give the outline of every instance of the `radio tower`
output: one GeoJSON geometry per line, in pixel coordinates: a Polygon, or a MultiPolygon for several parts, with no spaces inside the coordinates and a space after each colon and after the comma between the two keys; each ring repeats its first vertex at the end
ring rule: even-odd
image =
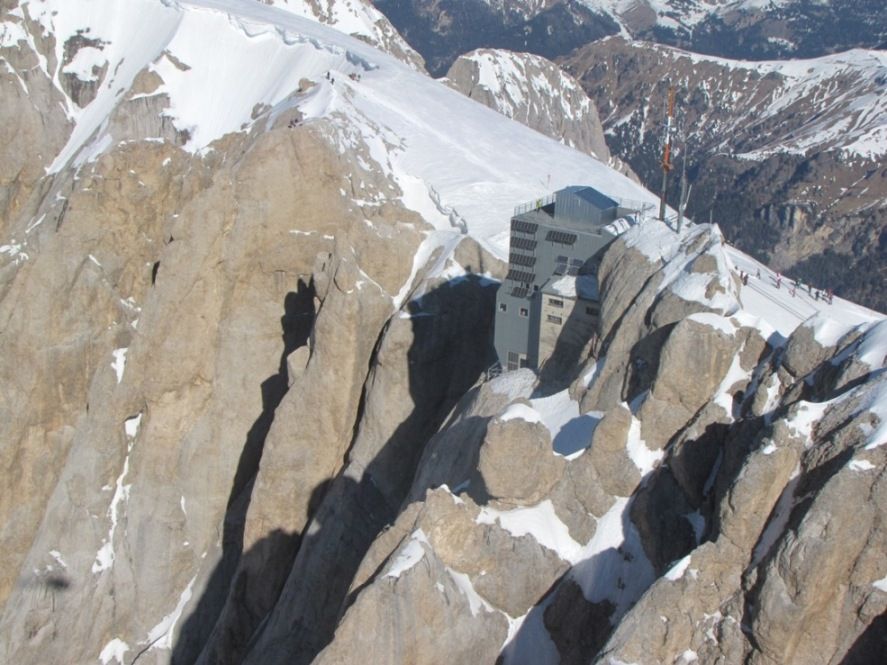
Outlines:
{"type": "Polygon", "coordinates": [[[663,172],[659,216],[659,220],[664,222],[665,218],[668,178],[669,173],[672,168],[671,159],[671,143],[672,123],[674,115],[675,97],[675,91],[674,86],[669,86],[668,91],[668,102],[664,140],[663,155],[661,164],[663,172]]]}

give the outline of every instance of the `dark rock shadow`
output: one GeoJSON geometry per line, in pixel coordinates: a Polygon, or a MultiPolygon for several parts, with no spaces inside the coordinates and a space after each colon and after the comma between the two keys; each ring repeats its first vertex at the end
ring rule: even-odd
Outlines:
{"type": "Polygon", "coordinates": [[[407,304],[402,314],[395,314],[380,334],[369,366],[351,448],[358,441],[370,390],[382,390],[376,383],[382,376],[377,368],[388,334],[398,335],[391,327],[400,324],[404,315],[409,321],[411,341],[407,354],[407,381],[413,409],[380,447],[371,460],[362,465],[350,449],[344,470],[330,482],[329,492],[307,530],[277,604],[245,661],[254,664],[286,663],[292,665],[310,663],[332,639],[337,624],[360,590],[350,591],[362,559],[379,533],[394,522],[410,488],[425,446],[466,391],[477,381],[488,365],[492,351],[492,325],[496,290],[489,281],[471,275],[447,281],[407,304]]]}
{"type": "Polygon", "coordinates": [[[882,613],[871,622],[866,629],[855,641],[839,665],[873,665],[887,663],[887,613],[882,613]]]}
{"type": "MultiPolygon", "coordinates": [[[[314,488],[306,529],[302,534],[271,533],[241,555],[245,518],[264,440],[273,419],[273,412],[286,390],[286,355],[307,339],[311,326],[288,338],[286,334],[280,372],[262,384],[270,398],[248,437],[232,490],[225,526],[223,556],[196,608],[179,634],[172,661],[176,665],[194,662],[219,630],[229,631],[224,642],[237,648],[203,653],[201,663],[310,663],[332,639],[338,621],[357,593],[348,594],[361,561],[378,534],[396,518],[410,488],[424,447],[465,392],[480,378],[493,356],[492,325],[496,290],[491,282],[471,274],[443,283],[405,306],[382,330],[370,360],[351,446],[358,440],[369,391],[374,390],[379,352],[392,325],[404,314],[409,320],[413,339],[407,352],[408,389],[415,408],[365,466],[352,461],[350,450],[342,473],[314,488]],[[237,590],[248,583],[245,575],[260,575],[273,610],[246,607],[236,601],[234,621],[226,620],[221,611],[244,595],[237,590]]],[[[304,301],[296,296],[284,319],[310,313],[313,321],[313,288],[307,287],[304,301]]]]}
{"type": "MultiPolygon", "coordinates": [[[[543,364],[539,372],[539,384],[534,393],[534,397],[544,397],[557,393],[569,386],[578,377],[584,366],[584,362],[587,358],[595,355],[599,322],[596,322],[593,329],[589,329],[587,319],[583,319],[582,310],[587,306],[585,301],[577,301],[569,316],[563,324],[551,355],[543,364]]],[[[548,297],[542,293],[543,298],[548,297]]]]}
{"type": "MultiPolygon", "coordinates": [[[[252,489],[267,435],[273,421],[274,413],[288,387],[286,358],[292,351],[307,343],[314,323],[314,285],[300,280],[296,291],[287,293],[284,300],[284,312],[281,321],[283,347],[277,372],[261,383],[262,410],[247,434],[232,484],[222,530],[222,557],[213,572],[199,601],[184,623],[175,643],[170,662],[176,665],[194,662],[207,642],[225,604],[233,577],[241,561],[245,521],[251,499],[252,489]]],[[[263,541],[259,549],[278,548],[294,540],[295,536],[281,532],[272,532],[263,541]]]]}

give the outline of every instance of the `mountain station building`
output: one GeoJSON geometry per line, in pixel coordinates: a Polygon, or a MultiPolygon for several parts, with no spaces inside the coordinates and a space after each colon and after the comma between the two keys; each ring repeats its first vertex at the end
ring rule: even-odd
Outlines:
{"type": "Polygon", "coordinates": [[[638,210],[621,207],[617,201],[589,186],[569,186],[547,197],[518,207],[511,220],[508,273],[497,294],[494,343],[501,367],[508,371],[524,367],[539,368],[553,353],[556,345],[577,345],[582,348],[597,333],[600,307],[597,273],[603,251],[623,231],[636,221],[626,216],[638,210]]]}

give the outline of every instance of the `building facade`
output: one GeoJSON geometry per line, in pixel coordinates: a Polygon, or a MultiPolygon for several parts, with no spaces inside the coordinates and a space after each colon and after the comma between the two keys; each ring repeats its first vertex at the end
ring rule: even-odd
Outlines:
{"type": "Polygon", "coordinates": [[[635,211],[620,207],[617,202],[591,187],[572,186],[558,191],[551,196],[519,207],[511,220],[509,260],[509,270],[497,294],[494,343],[501,365],[506,371],[526,367],[537,369],[561,346],[586,346],[596,333],[600,312],[597,273],[603,251],[619,233],[617,220],[635,211]]]}

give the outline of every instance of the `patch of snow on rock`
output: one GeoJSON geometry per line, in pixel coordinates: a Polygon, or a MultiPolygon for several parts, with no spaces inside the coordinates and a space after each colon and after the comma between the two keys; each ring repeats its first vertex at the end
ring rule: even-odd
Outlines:
{"type": "Polygon", "coordinates": [[[498,524],[516,538],[529,534],[541,545],[555,552],[563,559],[571,563],[580,561],[583,547],[571,537],[568,528],[558,517],[550,500],[546,499],[535,506],[518,508],[506,511],[497,510],[488,506],[482,507],[475,521],[479,524],[498,524]]]}
{"type": "Polygon", "coordinates": [[[532,369],[525,368],[514,371],[507,372],[493,379],[488,384],[494,393],[500,395],[507,396],[509,400],[513,400],[523,397],[527,397],[531,394],[536,382],[536,376],[532,369]]]}
{"type": "Polygon", "coordinates": [[[175,627],[181,617],[185,607],[192,596],[194,584],[196,580],[196,575],[181,593],[178,601],[176,607],[149,631],[148,638],[142,643],[149,645],[149,650],[158,649],[170,650],[173,646],[173,640],[175,627]]]}
{"type": "Polygon", "coordinates": [[[585,599],[593,603],[609,600],[617,607],[611,619],[617,622],[655,580],[655,572],[644,551],[639,533],[630,518],[631,499],[621,496],[598,522],[595,534],[580,554],[582,560],[567,574],[581,587],[585,599]]]}
{"type": "Polygon", "coordinates": [[[672,566],[665,574],[666,580],[675,581],[683,577],[684,574],[688,568],[692,557],[688,554],[672,566]]]}
{"type": "Polygon", "coordinates": [[[756,566],[765,558],[785,530],[793,507],[795,503],[795,491],[800,480],[800,474],[793,477],[785,487],[779,499],[771,517],[759,539],[758,544],[754,547],[751,565],[756,566]]]}
{"type": "Polygon", "coordinates": [[[141,413],[139,415],[126,421],[127,428],[126,432],[130,439],[127,447],[127,451],[122,470],[115,483],[115,491],[108,509],[107,513],[111,523],[109,531],[96,555],[96,558],[91,568],[93,574],[99,573],[109,569],[113,564],[115,559],[114,540],[120,512],[123,506],[128,499],[131,486],[123,483],[129,472],[130,456],[133,446],[133,440],[138,430],[138,423],[141,418],[141,413]],[[135,427],[130,429],[129,424],[135,420],[135,427]],[[130,430],[135,433],[129,435],[130,430]]]}
{"type": "Polygon", "coordinates": [[[482,607],[487,612],[495,612],[494,608],[484,599],[477,593],[468,575],[456,571],[448,567],[447,570],[454,582],[461,592],[467,599],[472,616],[477,616],[482,607]]]}
{"type": "Polygon", "coordinates": [[[49,553],[52,558],[63,568],[67,569],[67,564],[63,559],[60,552],[57,550],[51,550],[49,553]]]}
{"type": "Polygon", "coordinates": [[[851,460],[848,466],[851,470],[860,472],[865,471],[872,470],[878,467],[867,460],[851,460]]]}
{"type": "Polygon", "coordinates": [[[531,406],[521,403],[516,403],[509,406],[503,414],[498,419],[504,422],[511,420],[518,419],[533,423],[538,423],[542,422],[540,414],[531,406]]]}
{"type": "Polygon", "coordinates": [[[825,348],[833,347],[837,345],[841,338],[853,329],[854,325],[843,322],[839,322],[823,313],[818,313],[806,321],[803,325],[812,329],[816,342],[825,348]]]}
{"type": "Polygon", "coordinates": [[[394,560],[385,576],[388,577],[398,578],[402,573],[410,569],[418,563],[424,557],[425,553],[424,545],[430,544],[422,529],[416,529],[412,534],[406,545],[401,547],[396,559],[394,560]]]}
{"type": "Polygon", "coordinates": [[[119,638],[114,638],[104,646],[99,655],[99,659],[103,665],[108,665],[113,662],[124,665],[124,654],[131,649],[128,644],[119,638]]]}
{"type": "Polygon", "coordinates": [[[626,447],[629,457],[638,469],[642,477],[651,472],[659,461],[664,457],[664,450],[652,450],[647,447],[644,441],[641,437],[641,427],[640,422],[637,418],[633,417],[630,425],[626,447]]]}
{"type": "Polygon", "coordinates": [[[540,414],[542,422],[546,425],[551,435],[553,448],[556,454],[564,456],[570,459],[574,459],[587,449],[590,444],[592,435],[603,414],[596,412],[580,415],[578,402],[571,398],[569,388],[547,397],[532,399],[531,403],[534,409],[540,414]]]}
{"type": "Polygon", "coordinates": [[[139,413],[138,415],[128,418],[124,424],[125,434],[131,439],[135,438],[139,431],[143,414],[139,413]]]}
{"type": "Polygon", "coordinates": [[[832,404],[829,401],[820,403],[801,401],[797,410],[793,416],[785,421],[788,426],[792,429],[794,434],[807,439],[806,447],[812,446],[812,431],[813,427],[823,416],[826,410],[832,404]]]}
{"type": "Polygon", "coordinates": [[[115,373],[118,385],[121,381],[124,373],[126,360],[127,348],[118,348],[112,352],[113,358],[111,366],[115,373]]]}

